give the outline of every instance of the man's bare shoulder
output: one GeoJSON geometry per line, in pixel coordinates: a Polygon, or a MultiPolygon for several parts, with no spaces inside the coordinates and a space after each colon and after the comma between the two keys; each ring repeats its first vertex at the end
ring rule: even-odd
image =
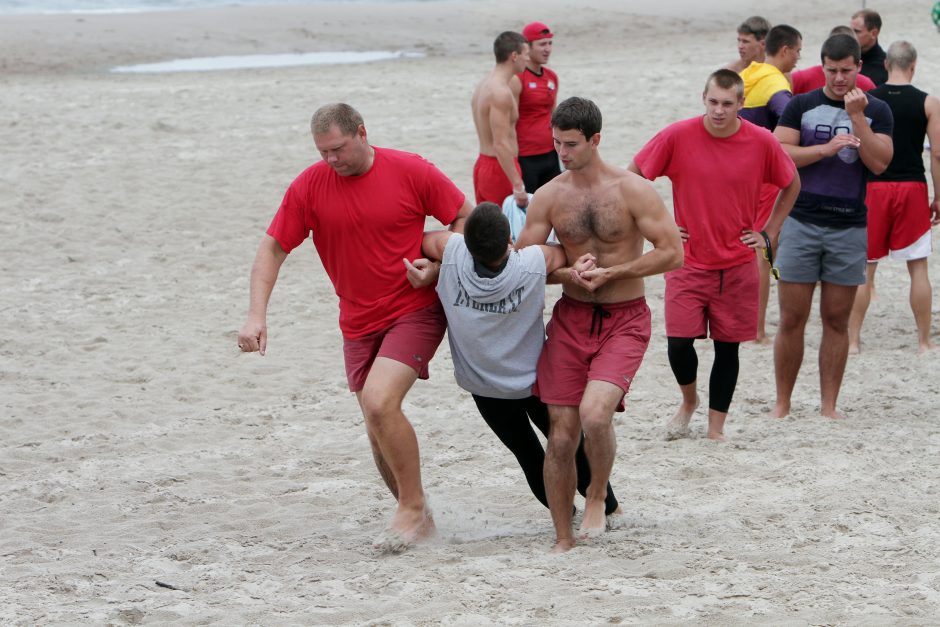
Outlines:
{"type": "Polygon", "coordinates": [[[514,101],[514,97],[511,89],[508,83],[499,79],[491,74],[482,79],[478,84],[474,93],[474,98],[478,103],[483,104],[499,106],[511,106],[514,101]]]}
{"type": "Polygon", "coordinates": [[[934,95],[928,95],[925,99],[925,112],[928,118],[933,118],[933,116],[940,116],[940,98],[934,95]]]}
{"type": "Polygon", "coordinates": [[[616,184],[621,194],[631,196],[639,193],[643,193],[652,188],[649,182],[644,178],[626,169],[615,166],[607,165],[605,171],[605,175],[611,183],[616,184]]]}

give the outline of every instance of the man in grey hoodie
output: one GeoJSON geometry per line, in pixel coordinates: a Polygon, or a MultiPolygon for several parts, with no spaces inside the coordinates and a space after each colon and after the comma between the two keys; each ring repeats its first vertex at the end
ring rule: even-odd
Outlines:
{"type": "MultiPolygon", "coordinates": [[[[437,288],[448,322],[448,335],[457,385],[471,393],[482,417],[500,440],[516,457],[532,492],[544,506],[548,507],[543,474],[545,452],[532,424],[548,437],[549,420],[547,406],[531,393],[536,374],[536,365],[545,338],[543,316],[546,275],[566,265],[565,252],[560,246],[540,245],[516,251],[511,248],[509,222],[499,206],[490,202],[482,202],[470,213],[463,236],[446,230],[425,233],[422,249],[427,258],[441,261],[437,288]]],[[[576,455],[578,490],[584,496],[592,476],[581,442],[576,455]]],[[[620,508],[608,482],[604,509],[610,525],[616,526],[620,508]]]]}

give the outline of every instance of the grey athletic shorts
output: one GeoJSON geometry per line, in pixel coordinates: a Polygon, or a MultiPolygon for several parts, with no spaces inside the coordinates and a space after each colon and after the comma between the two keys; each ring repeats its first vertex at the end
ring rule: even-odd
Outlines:
{"type": "Polygon", "coordinates": [[[774,261],[780,272],[780,280],[798,283],[815,283],[820,280],[834,284],[848,286],[864,284],[866,279],[867,247],[867,227],[838,228],[817,226],[788,217],[785,221],[780,233],[778,249],[774,261]]]}

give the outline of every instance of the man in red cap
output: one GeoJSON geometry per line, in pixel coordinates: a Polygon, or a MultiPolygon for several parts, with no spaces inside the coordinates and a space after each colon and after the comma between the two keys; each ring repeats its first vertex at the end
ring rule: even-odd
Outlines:
{"type": "Polygon", "coordinates": [[[516,126],[519,154],[518,159],[526,192],[532,193],[561,172],[558,157],[554,147],[551,130],[551,116],[556,104],[558,89],[558,78],[555,72],[545,66],[552,52],[553,34],[549,27],[541,22],[532,22],[525,26],[522,33],[529,43],[529,59],[524,70],[512,78],[510,86],[518,102],[519,117],[516,126]]]}

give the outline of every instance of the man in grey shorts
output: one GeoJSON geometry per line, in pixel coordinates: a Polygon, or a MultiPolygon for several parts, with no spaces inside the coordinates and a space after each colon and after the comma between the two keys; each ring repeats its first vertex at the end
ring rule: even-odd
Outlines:
{"type": "Polygon", "coordinates": [[[805,330],[817,281],[821,283],[820,313],[822,321],[822,337],[819,352],[821,401],[820,414],[832,418],[845,418],[835,407],[848,356],[848,321],[858,285],[865,283],[867,243],[865,194],[868,175],[884,172],[893,155],[891,109],[882,101],[867,95],[856,86],[861,54],[857,40],[841,33],[828,38],[823,45],[821,55],[826,84],[823,88],[793,97],[773,131],[798,168],[803,188],[781,231],[776,262],[780,272],[779,296],[780,323],[774,346],[776,401],[771,417],[782,418],[790,413],[791,396],[803,358],[805,330]]]}

